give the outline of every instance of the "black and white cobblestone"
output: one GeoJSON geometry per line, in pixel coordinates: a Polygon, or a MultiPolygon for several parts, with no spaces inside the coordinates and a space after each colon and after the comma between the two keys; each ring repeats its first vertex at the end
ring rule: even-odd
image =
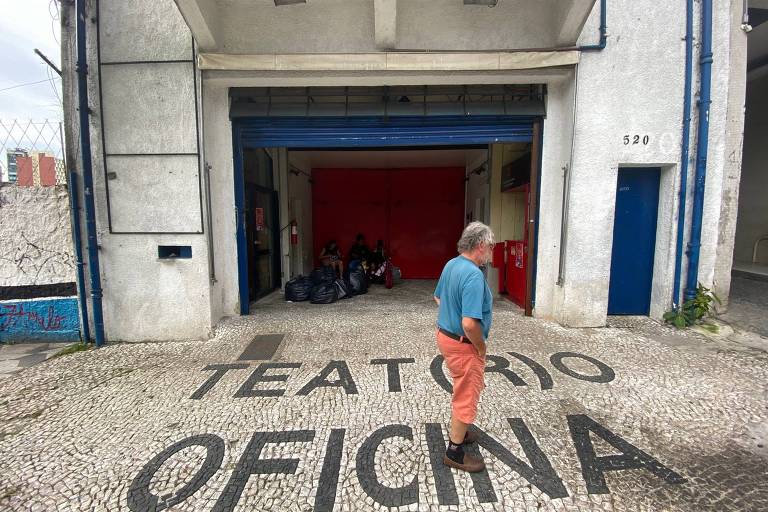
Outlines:
{"type": "MultiPolygon", "coordinates": [[[[445,435],[450,416],[449,396],[429,371],[437,353],[434,338],[435,311],[429,283],[407,282],[389,291],[375,287],[368,295],[326,306],[268,301],[257,306],[252,316],[224,321],[213,339],[203,342],[120,344],[54,359],[0,381],[0,510],[150,510],[225,510],[418,510],[693,511],[768,510],[768,357],[758,351],[707,350],[708,339],[647,323],[602,329],[567,329],[549,322],[526,318],[505,302],[497,303],[489,352],[493,357],[476,424],[490,439],[479,450],[488,465],[487,473],[473,476],[439,468],[429,442],[445,435]],[[644,452],[686,481],[673,484],[644,468],[603,472],[608,493],[596,493],[595,483],[588,483],[573,433],[585,417],[644,452]],[[566,496],[553,498],[508,465],[510,455],[528,465],[535,447],[551,466],[550,494],[560,480],[566,496]],[[294,363],[259,369],[259,361],[237,361],[255,334],[286,334],[273,363],[294,363]],[[203,387],[217,370],[208,365],[230,365],[211,386],[203,387]],[[333,387],[346,368],[352,381],[333,387]],[[180,449],[163,461],[160,455],[175,445],[180,449]],[[335,367],[324,380],[317,377],[334,361],[335,367]],[[521,443],[521,429],[530,432],[530,444],[521,443]],[[266,376],[286,375],[284,379],[263,382],[266,376]],[[384,359],[404,359],[393,366],[384,359]],[[392,384],[396,370],[400,391],[392,384]],[[258,396],[265,389],[278,396],[258,396]]],[[[616,448],[594,433],[588,435],[598,457],[620,455],[616,448]]]]}

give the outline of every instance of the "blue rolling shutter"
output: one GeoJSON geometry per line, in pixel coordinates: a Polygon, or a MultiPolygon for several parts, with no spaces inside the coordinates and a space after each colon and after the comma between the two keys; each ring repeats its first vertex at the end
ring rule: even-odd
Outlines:
{"type": "Polygon", "coordinates": [[[396,116],[388,117],[247,117],[232,119],[235,135],[245,147],[270,147],[307,148],[404,146],[482,144],[501,142],[528,142],[532,140],[533,116],[396,116]]]}

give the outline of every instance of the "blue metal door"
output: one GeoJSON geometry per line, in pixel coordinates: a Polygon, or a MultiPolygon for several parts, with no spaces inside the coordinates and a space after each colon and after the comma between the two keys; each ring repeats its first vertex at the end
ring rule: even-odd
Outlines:
{"type": "Polygon", "coordinates": [[[608,307],[608,315],[649,315],[655,250],[660,174],[660,168],[621,168],[618,173],[608,307]]]}

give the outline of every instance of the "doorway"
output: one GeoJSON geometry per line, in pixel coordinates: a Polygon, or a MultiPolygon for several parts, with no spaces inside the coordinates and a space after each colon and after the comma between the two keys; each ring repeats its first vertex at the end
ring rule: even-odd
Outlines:
{"type": "Polygon", "coordinates": [[[272,159],[264,148],[243,150],[244,189],[244,208],[245,232],[247,252],[248,301],[256,301],[280,287],[279,222],[278,195],[274,188],[274,173],[272,159]]]}
{"type": "Polygon", "coordinates": [[[618,174],[609,290],[608,315],[649,315],[650,309],[657,227],[660,180],[661,168],[620,168],[618,174]]]}
{"type": "MultiPolygon", "coordinates": [[[[230,90],[235,172],[235,201],[238,212],[237,233],[238,276],[241,315],[248,313],[249,297],[245,191],[242,175],[245,148],[275,148],[292,153],[315,151],[344,151],[349,154],[360,151],[417,150],[435,151],[463,146],[483,146],[507,143],[528,143],[540,136],[545,92],[543,86],[494,86],[482,85],[432,89],[428,86],[410,87],[313,88],[247,88],[230,90]]],[[[485,193],[471,196],[462,193],[461,171],[455,181],[457,193],[453,191],[454,180],[440,179],[452,173],[442,168],[440,178],[419,179],[412,171],[414,167],[436,171],[440,164],[423,162],[417,166],[407,166],[410,172],[400,172],[405,166],[387,166],[386,188],[376,181],[376,192],[387,191],[386,200],[369,201],[367,190],[356,180],[344,180],[334,193],[342,195],[339,204],[330,204],[331,211],[342,203],[354,203],[361,197],[367,200],[351,214],[352,208],[337,213],[323,227],[365,219],[385,220],[383,233],[375,234],[376,226],[344,226],[344,240],[364,231],[369,240],[390,239],[389,253],[402,262],[401,275],[405,278],[435,278],[438,257],[426,258],[424,251],[431,248],[430,257],[440,248],[452,253],[468,206],[479,203],[485,218],[490,216],[491,192],[486,174],[482,188],[485,193]],[[427,215],[456,207],[456,227],[451,226],[451,233],[429,232],[436,225],[448,225],[448,218],[427,215]]],[[[339,238],[339,234],[321,233],[315,215],[322,217],[320,200],[312,204],[315,190],[322,187],[320,172],[313,170],[340,166],[291,166],[290,159],[285,169],[281,160],[280,170],[290,174],[282,199],[289,205],[309,205],[300,219],[295,207],[282,212],[281,226],[292,227],[290,243],[300,247],[300,273],[311,269],[318,243],[329,237],[339,238]],[[291,197],[291,182],[301,192],[291,197]]],[[[526,313],[532,312],[535,264],[526,268],[526,313]]],[[[531,219],[528,249],[535,260],[536,223],[531,219]]],[[[535,206],[536,190],[531,188],[530,216],[535,219],[539,211],[535,206]]],[[[380,167],[378,159],[357,168],[380,167]]],[[[286,279],[296,274],[291,267],[284,269],[286,279]]],[[[538,180],[538,149],[532,149],[535,154],[538,180]]],[[[500,193],[496,182],[493,192],[495,198],[500,193]]],[[[461,162],[462,171],[473,172],[477,166],[467,170],[461,162]]],[[[291,248],[282,247],[290,255],[291,248]]]]}

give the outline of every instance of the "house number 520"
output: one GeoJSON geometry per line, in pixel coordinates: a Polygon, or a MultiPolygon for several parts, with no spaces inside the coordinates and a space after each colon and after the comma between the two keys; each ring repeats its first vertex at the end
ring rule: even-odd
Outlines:
{"type": "Polygon", "coordinates": [[[623,139],[624,145],[636,145],[640,144],[644,145],[648,145],[650,139],[648,135],[640,136],[642,135],[624,135],[623,139]]]}

